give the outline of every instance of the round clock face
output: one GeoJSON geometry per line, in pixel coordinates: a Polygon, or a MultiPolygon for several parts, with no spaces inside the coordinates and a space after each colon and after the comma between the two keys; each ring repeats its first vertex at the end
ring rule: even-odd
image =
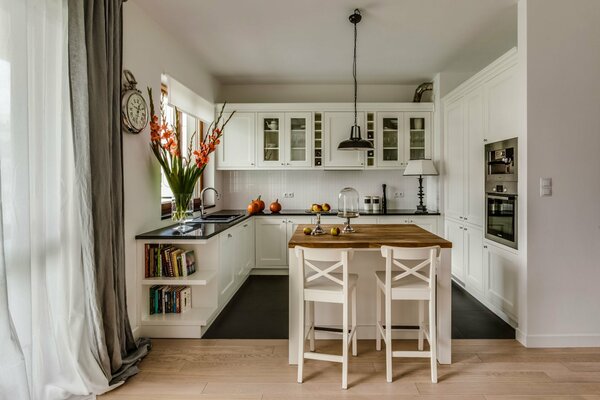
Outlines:
{"type": "Polygon", "coordinates": [[[138,132],[142,130],[146,126],[148,119],[148,114],[146,102],[144,98],[138,93],[134,93],[129,96],[127,101],[126,108],[126,114],[130,124],[133,129],[138,132]]]}

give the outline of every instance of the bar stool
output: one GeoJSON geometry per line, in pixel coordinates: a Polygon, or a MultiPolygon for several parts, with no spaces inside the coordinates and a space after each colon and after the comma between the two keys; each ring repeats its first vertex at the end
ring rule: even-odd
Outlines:
{"type": "Polygon", "coordinates": [[[298,367],[298,383],[303,383],[303,367],[304,359],[308,359],[342,363],[342,388],[347,389],[348,361],[348,350],[351,340],[353,357],[357,355],[356,327],[356,285],[358,274],[348,274],[348,266],[353,254],[353,249],[320,249],[300,247],[296,247],[295,251],[300,269],[299,274],[299,298],[298,367]],[[315,302],[343,304],[342,330],[332,329],[323,329],[332,333],[338,333],[342,335],[343,352],[341,356],[315,352],[315,328],[314,312],[315,302]],[[309,315],[309,329],[305,332],[305,304],[309,315]],[[305,352],[305,341],[310,336],[310,352],[305,352]],[[351,313],[351,330],[349,330],[348,312],[350,307],[351,313]],[[341,273],[333,272],[341,268],[341,273]]]}
{"type": "Polygon", "coordinates": [[[375,271],[377,299],[376,313],[377,317],[376,332],[376,349],[380,352],[382,335],[386,348],[386,376],[387,382],[392,382],[392,357],[429,357],[431,362],[431,378],[433,383],[437,383],[437,342],[436,319],[436,269],[439,261],[440,251],[439,246],[418,248],[409,248],[381,246],[381,254],[386,260],[386,271],[375,271]],[[391,319],[391,308],[392,300],[417,300],[419,308],[419,327],[393,327],[391,319]],[[419,330],[418,351],[392,351],[392,329],[413,330],[419,330]],[[429,304],[429,322],[427,325],[424,317],[424,304],[427,300],[429,304]],[[427,337],[430,347],[430,351],[423,351],[423,336],[427,337]],[[393,267],[398,267],[401,271],[392,271],[393,267]],[[381,314],[384,308],[385,317],[381,314]],[[384,318],[385,325],[381,324],[384,318]]]}

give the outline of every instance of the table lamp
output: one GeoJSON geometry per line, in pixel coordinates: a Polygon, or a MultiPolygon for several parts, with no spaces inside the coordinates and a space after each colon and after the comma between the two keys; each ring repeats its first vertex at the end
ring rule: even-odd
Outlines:
{"type": "Polygon", "coordinates": [[[404,176],[418,176],[419,186],[419,190],[418,194],[419,200],[419,204],[417,207],[417,213],[421,213],[423,214],[427,213],[427,209],[423,202],[424,193],[423,192],[423,176],[437,176],[438,173],[434,165],[432,160],[428,159],[422,159],[418,160],[410,160],[408,163],[404,172],[404,176]]]}

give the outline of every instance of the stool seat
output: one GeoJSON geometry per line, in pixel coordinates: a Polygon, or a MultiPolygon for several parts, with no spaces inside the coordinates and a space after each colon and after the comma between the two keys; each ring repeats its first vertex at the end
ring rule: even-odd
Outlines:
{"type": "MultiPolygon", "coordinates": [[[[429,286],[426,282],[419,278],[414,276],[408,276],[396,281],[392,281],[391,286],[391,292],[392,300],[396,299],[413,300],[429,300],[430,296],[430,291],[429,286]]],[[[377,283],[381,290],[385,290],[386,271],[376,271],[375,275],[377,283]]]]}
{"type": "MultiPolygon", "coordinates": [[[[311,282],[305,284],[304,295],[305,301],[316,301],[337,302],[342,303],[344,300],[344,291],[342,286],[328,279],[318,279],[318,280],[311,282]]],[[[348,274],[348,283],[349,289],[355,288],[358,278],[358,274],[348,274]]],[[[331,276],[340,280],[343,280],[343,274],[339,273],[332,273],[331,276]]]]}

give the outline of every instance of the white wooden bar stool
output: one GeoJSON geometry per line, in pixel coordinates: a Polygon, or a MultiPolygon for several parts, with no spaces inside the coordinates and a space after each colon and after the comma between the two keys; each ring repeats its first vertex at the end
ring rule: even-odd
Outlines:
{"type": "Polygon", "coordinates": [[[348,273],[349,262],[353,255],[353,249],[320,249],[300,247],[296,247],[295,252],[298,259],[299,273],[299,298],[298,369],[298,384],[303,382],[303,367],[304,359],[308,359],[342,363],[342,388],[347,389],[348,361],[348,349],[351,341],[353,355],[357,356],[356,325],[356,283],[359,275],[348,273]],[[343,310],[341,330],[326,328],[321,329],[333,333],[340,333],[342,337],[343,355],[333,355],[315,352],[315,330],[320,328],[315,327],[314,310],[315,302],[333,303],[342,304],[343,310]],[[305,327],[305,304],[309,315],[308,331],[305,327]],[[310,336],[310,351],[305,352],[305,341],[310,336]],[[349,329],[348,312],[350,307],[351,313],[351,329],[349,329]],[[341,273],[333,272],[341,268],[341,273]]]}
{"type": "Polygon", "coordinates": [[[381,254],[386,260],[386,271],[375,271],[377,298],[376,349],[381,351],[381,342],[382,336],[386,346],[386,376],[387,382],[392,382],[392,357],[428,357],[431,361],[431,378],[433,383],[437,383],[437,342],[436,319],[436,269],[439,262],[440,247],[409,248],[381,246],[381,254]],[[392,300],[415,300],[419,302],[419,325],[412,327],[393,327],[391,319],[391,308],[392,300]],[[392,329],[411,330],[419,330],[418,351],[392,351],[392,329]],[[424,304],[427,300],[429,304],[429,321],[427,325],[424,317],[424,304]],[[430,351],[423,351],[423,336],[427,337],[430,347],[430,351]],[[392,271],[394,267],[398,267],[401,271],[392,271]],[[386,316],[381,315],[383,310],[386,316]],[[385,326],[381,321],[385,321],[385,326]]]}

